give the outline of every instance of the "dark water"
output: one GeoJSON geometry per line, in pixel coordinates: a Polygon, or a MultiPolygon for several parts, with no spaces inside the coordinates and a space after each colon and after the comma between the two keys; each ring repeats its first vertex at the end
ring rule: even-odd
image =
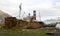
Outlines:
{"type": "Polygon", "coordinates": [[[47,35],[46,33],[46,35],[38,34],[12,34],[4,33],[0,33],[0,36],[60,36],[60,34],[51,35],[47,35]]]}

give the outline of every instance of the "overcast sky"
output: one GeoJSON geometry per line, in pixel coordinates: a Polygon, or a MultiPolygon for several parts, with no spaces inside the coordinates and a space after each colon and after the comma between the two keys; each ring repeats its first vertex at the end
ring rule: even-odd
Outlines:
{"type": "Polygon", "coordinates": [[[26,13],[31,13],[32,16],[32,11],[35,10],[37,10],[37,19],[39,16],[39,11],[42,18],[46,18],[54,17],[58,16],[56,17],[60,16],[60,0],[0,0],[0,10],[2,10],[11,15],[14,16],[18,17],[19,10],[19,6],[21,2],[22,4],[22,14],[20,15],[23,15],[25,11],[26,14],[24,15],[29,15],[26,13]]]}

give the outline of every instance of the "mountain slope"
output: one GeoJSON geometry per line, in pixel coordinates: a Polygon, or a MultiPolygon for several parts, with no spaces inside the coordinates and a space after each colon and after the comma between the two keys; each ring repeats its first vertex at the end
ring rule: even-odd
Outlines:
{"type": "Polygon", "coordinates": [[[4,22],[6,17],[12,17],[10,15],[6,13],[1,10],[0,11],[0,24],[4,22]]]}
{"type": "Polygon", "coordinates": [[[0,16],[5,17],[9,17],[10,15],[6,13],[1,10],[0,11],[0,16]]]}

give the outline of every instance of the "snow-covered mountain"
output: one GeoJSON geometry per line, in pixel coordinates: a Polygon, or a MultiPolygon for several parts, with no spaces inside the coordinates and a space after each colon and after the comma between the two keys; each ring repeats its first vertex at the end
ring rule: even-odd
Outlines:
{"type": "Polygon", "coordinates": [[[56,17],[56,18],[49,19],[44,21],[46,24],[55,23],[56,23],[60,22],[60,17],[56,17]]]}

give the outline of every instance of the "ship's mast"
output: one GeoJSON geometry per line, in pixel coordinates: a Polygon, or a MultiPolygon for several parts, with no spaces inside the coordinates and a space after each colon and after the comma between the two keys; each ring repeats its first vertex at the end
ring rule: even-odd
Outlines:
{"type": "Polygon", "coordinates": [[[22,7],[21,8],[22,4],[22,2],[19,6],[20,11],[19,12],[19,18],[20,18],[22,7]]]}
{"type": "Polygon", "coordinates": [[[39,11],[39,18],[41,22],[41,13],[39,11]]]}

